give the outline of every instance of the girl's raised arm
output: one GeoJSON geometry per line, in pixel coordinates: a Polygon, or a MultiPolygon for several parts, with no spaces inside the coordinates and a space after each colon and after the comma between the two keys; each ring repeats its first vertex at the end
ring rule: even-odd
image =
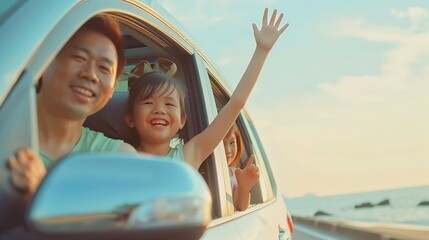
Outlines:
{"type": "Polygon", "coordinates": [[[194,137],[184,145],[184,157],[186,161],[197,169],[206,158],[212,153],[214,149],[223,139],[232,125],[245,104],[257,80],[267,56],[279,37],[290,24],[286,24],[279,29],[283,16],[282,12],[276,21],[277,10],[274,10],[269,23],[267,22],[268,9],[265,9],[261,28],[260,31],[254,22],[253,25],[254,34],[257,46],[246,70],[227,104],[222,109],[210,125],[202,132],[194,137]]]}

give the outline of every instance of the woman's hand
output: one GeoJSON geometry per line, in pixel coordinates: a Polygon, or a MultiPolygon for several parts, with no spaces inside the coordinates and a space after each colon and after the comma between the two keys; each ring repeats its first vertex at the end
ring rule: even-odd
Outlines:
{"type": "Polygon", "coordinates": [[[258,167],[253,164],[252,164],[254,160],[254,156],[253,155],[249,157],[249,158],[244,169],[243,170],[238,168],[235,170],[235,174],[237,179],[238,184],[238,188],[243,190],[248,191],[256,184],[259,179],[259,171],[258,167]]]}
{"type": "Polygon", "coordinates": [[[265,8],[262,25],[260,31],[255,23],[253,23],[253,27],[255,39],[257,44],[257,47],[268,52],[272,49],[278,38],[286,29],[289,25],[287,22],[283,27],[279,29],[279,27],[283,18],[284,14],[282,12],[276,22],[277,9],[274,10],[269,23],[267,20],[268,10],[269,9],[265,8]]]}
{"type": "Polygon", "coordinates": [[[46,174],[46,169],[42,161],[38,155],[34,153],[31,149],[27,148],[20,148],[15,154],[10,156],[8,162],[8,166],[11,172],[11,181],[13,186],[27,194],[32,195],[36,190],[41,181],[46,174]]]}

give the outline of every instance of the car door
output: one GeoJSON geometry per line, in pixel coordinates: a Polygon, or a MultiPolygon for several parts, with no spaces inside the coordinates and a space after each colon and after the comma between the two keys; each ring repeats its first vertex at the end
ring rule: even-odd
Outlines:
{"type": "MultiPolygon", "coordinates": [[[[276,183],[267,158],[258,135],[249,115],[243,110],[236,122],[239,127],[245,147],[241,161],[241,166],[244,166],[249,156],[253,154],[255,158],[254,163],[260,168],[260,177],[258,182],[251,190],[251,198],[249,208],[243,211],[236,211],[232,205],[232,192],[223,144],[218,147],[219,154],[213,154],[213,161],[217,166],[218,177],[217,186],[220,192],[225,190],[225,194],[218,194],[219,198],[223,198],[226,203],[222,206],[224,215],[214,220],[221,222],[225,225],[235,225],[241,239],[289,239],[291,235],[288,231],[287,226],[287,212],[284,204],[280,197],[278,197],[276,183]]],[[[218,111],[228,102],[231,91],[221,76],[212,65],[206,64],[206,71],[209,76],[212,94],[218,111]]],[[[204,236],[221,231],[218,225],[209,226],[204,236]]],[[[223,239],[237,239],[230,236],[223,239]]],[[[210,107],[214,107],[212,102],[210,107]]]]}

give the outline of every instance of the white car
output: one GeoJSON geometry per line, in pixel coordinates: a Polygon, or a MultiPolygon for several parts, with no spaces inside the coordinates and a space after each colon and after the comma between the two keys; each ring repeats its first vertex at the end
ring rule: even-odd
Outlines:
{"type": "Polygon", "coordinates": [[[266,155],[251,119],[243,110],[238,121],[245,145],[243,163],[251,153],[255,156],[255,164],[260,168],[260,181],[251,189],[251,205],[246,211],[234,211],[231,186],[223,144],[219,145],[197,172],[185,165],[157,158],[116,153],[87,153],[75,154],[60,161],[48,174],[26,211],[19,199],[19,193],[10,186],[10,177],[6,165],[7,158],[21,146],[28,146],[38,151],[38,132],[36,120],[35,86],[44,70],[67,41],[84,22],[96,14],[107,14],[117,18],[126,41],[126,55],[127,65],[111,100],[103,110],[88,119],[86,125],[113,138],[120,138],[132,144],[136,136],[126,128],[122,119],[128,94],[126,78],[130,71],[141,59],[153,63],[160,57],[169,59],[177,64],[176,78],[184,82],[189,93],[187,97],[187,124],[181,136],[185,142],[205,128],[215,117],[218,111],[228,100],[231,92],[225,80],[187,35],[176,20],[155,1],[111,0],[53,0],[49,1],[17,0],[13,1],[0,1],[0,34],[1,38],[0,79],[0,158],[2,166],[0,170],[0,237],[5,236],[15,229],[27,227],[26,236],[39,236],[50,239],[258,239],[291,239],[293,228],[290,216],[278,189],[266,155]],[[169,186],[168,182],[155,181],[161,177],[150,174],[161,168],[163,177],[175,182],[183,188],[169,186]],[[90,183],[81,184],[84,178],[93,183],[99,191],[94,191],[90,183]],[[88,163],[88,171],[78,170],[77,166],[88,163]],[[101,164],[105,170],[97,170],[101,164]],[[109,208],[101,208],[109,204],[109,208]]]}

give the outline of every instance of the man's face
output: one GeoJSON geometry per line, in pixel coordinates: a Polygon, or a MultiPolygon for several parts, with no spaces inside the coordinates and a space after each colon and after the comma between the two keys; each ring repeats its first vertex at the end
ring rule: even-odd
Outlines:
{"type": "Polygon", "coordinates": [[[107,102],[110,98],[114,90],[116,72],[118,61],[115,47],[111,40],[102,34],[89,30],[84,29],[78,31],[63,48],[55,58],[43,75],[42,87],[38,95],[38,106],[61,118],[73,120],[83,120],[88,116],[100,110],[107,102]]]}

